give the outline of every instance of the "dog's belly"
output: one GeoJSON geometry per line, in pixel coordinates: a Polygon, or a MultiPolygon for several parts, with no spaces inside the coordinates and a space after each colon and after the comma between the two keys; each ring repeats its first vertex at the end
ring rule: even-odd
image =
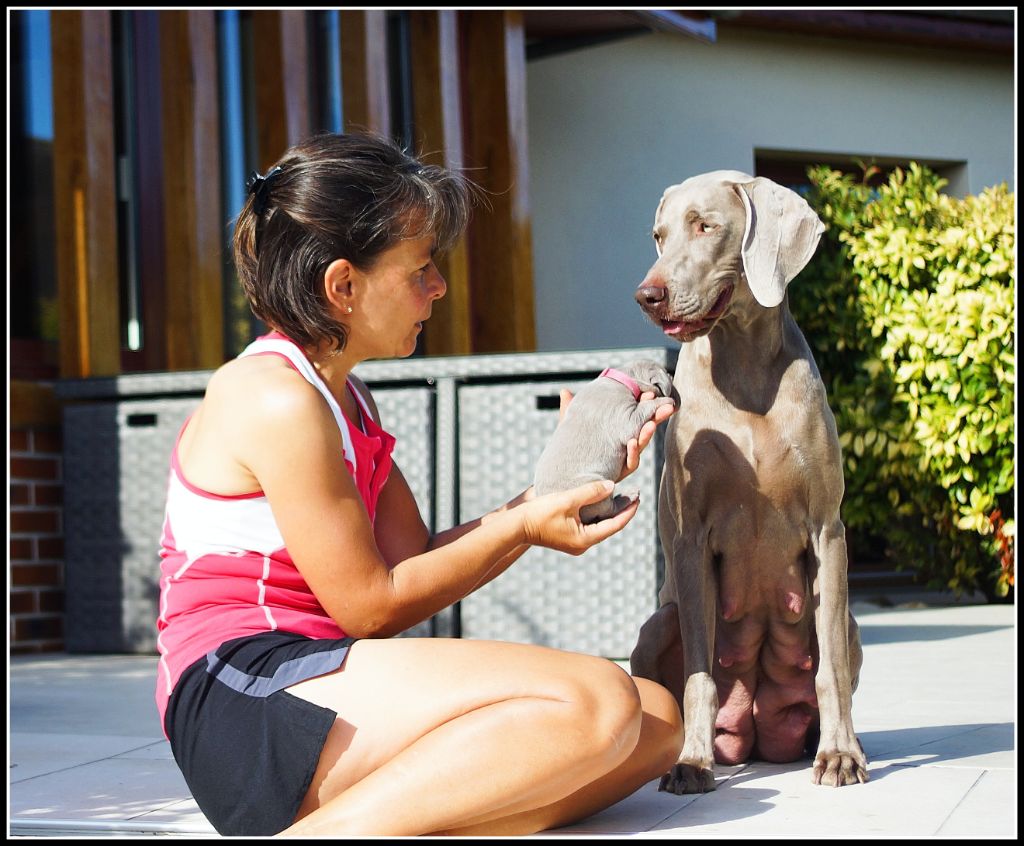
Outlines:
{"type": "Polygon", "coordinates": [[[720,708],[716,721],[715,758],[721,764],[741,763],[752,757],[774,762],[788,762],[800,758],[804,751],[808,729],[817,716],[814,680],[816,657],[811,626],[803,622],[796,624],[769,622],[761,615],[751,615],[733,623],[721,620],[716,634],[714,676],[718,690],[720,708]]]}
{"type": "Polygon", "coordinates": [[[814,676],[817,657],[806,567],[806,539],[798,526],[782,512],[750,505],[750,509],[733,511],[736,519],[751,518],[747,527],[730,526],[725,535],[731,542],[715,551],[718,563],[719,603],[713,675],[718,688],[720,708],[716,724],[716,759],[721,763],[738,763],[753,757],[775,762],[794,761],[803,755],[807,732],[817,715],[814,676]]]}

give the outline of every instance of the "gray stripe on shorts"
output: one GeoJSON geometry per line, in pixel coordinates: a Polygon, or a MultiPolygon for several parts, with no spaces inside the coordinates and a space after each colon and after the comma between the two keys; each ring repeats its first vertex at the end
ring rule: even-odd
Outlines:
{"type": "Polygon", "coordinates": [[[341,665],[350,647],[345,646],[334,650],[307,654],[282,663],[271,677],[252,675],[240,671],[216,656],[215,652],[207,653],[207,672],[219,681],[237,692],[253,697],[264,698],[286,687],[335,670],[341,665]]]}

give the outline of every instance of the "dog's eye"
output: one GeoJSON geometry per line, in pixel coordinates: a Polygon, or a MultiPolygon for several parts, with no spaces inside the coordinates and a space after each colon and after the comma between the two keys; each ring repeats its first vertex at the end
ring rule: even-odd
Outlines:
{"type": "Polygon", "coordinates": [[[717,224],[710,223],[705,221],[701,221],[698,226],[699,233],[707,234],[717,230],[718,226],[717,224]]]}

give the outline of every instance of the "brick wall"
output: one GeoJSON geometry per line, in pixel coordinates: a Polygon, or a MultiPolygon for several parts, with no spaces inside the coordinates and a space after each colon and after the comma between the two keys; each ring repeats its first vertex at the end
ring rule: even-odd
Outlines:
{"type": "Polygon", "coordinates": [[[59,425],[39,424],[10,428],[10,476],[9,641],[11,654],[39,652],[64,650],[64,550],[62,505],[63,499],[61,441],[59,425]]]}

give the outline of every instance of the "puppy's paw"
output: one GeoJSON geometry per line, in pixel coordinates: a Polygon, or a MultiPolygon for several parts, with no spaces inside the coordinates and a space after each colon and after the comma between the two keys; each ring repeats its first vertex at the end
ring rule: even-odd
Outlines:
{"type": "Polygon", "coordinates": [[[716,786],[713,768],[694,763],[679,762],[667,773],[663,776],[659,785],[659,790],[680,795],[709,792],[715,790],[716,786]]]}
{"type": "Polygon", "coordinates": [[[669,397],[673,390],[672,375],[661,365],[651,360],[640,360],[631,363],[627,369],[640,386],[642,391],[650,391],[661,397],[669,397]]]}
{"type": "Polygon", "coordinates": [[[624,509],[640,498],[640,492],[639,488],[630,488],[623,490],[616,489],[613,498],[614,514],[624,509]]]}
{"type": "Polygon", "coordinates": [[[837,787],[859,783],[866,783],[869,779],[867,768],[867,760],[862,750],[852,751],[819,751],[815,758],[812,773],[812,780],[814,784],[820,784],[837,787]]]}

